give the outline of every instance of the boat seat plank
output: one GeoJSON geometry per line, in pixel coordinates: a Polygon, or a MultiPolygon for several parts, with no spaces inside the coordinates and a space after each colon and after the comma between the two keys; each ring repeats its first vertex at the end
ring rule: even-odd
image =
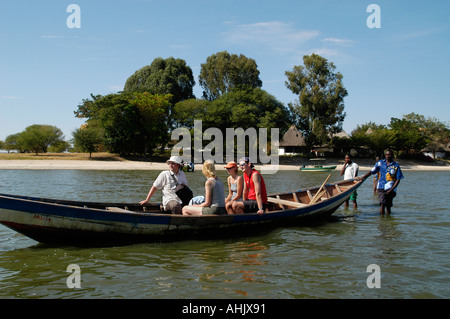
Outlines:
{"type": "Polygon", "coordinates": [[[106,207],[106,210],[116,212],[129,212],[131,211],[122,208],[116,207],[106,207]]]}
{"type": "Polygon", "coordinates": [[[302,207],[307,206],[309,205],[305,204],[297,202],[286,200],[270,197],[268,197],[268,202],[294,207],[302,207]]]}
{"type": "MultiPolygon", "coordinates": [[[[278,205],[279,205],[281,209],[285,210],[286,209],[282,203],[278,203],[278,205]]],[[[278,195],[276,195],[276,199],[279,200],[280,200],[280,196],[278,195]]]]}

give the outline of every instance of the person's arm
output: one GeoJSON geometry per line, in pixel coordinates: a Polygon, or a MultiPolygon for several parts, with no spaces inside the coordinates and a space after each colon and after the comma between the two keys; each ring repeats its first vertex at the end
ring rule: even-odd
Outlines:
{"type": "Polygon", "coordinates": [[[193,205],[191,206],[198,207],[209,207],[212,203],[212,189],[214,185],[214,182],[210,180],[207,180],[205,183],[205,201],[202,203],[198,205],[193,205]]]}
{"type": "Polygon", "coordinates": [[[344,164],[342,168],[341,169],[340,174],[341,176],[344,175],[345,171],[346,168],[348,163],[346,162],[344,162],[344,164]]]}
{"type": "Polygon", "coordinates": [[[388,190],[387,189],[386,194],[390,193],[392,191],[399,185],[400,181],[398,178],[394,183],[392,187],[388,190]]]}
{"type": "Polygon", "coordinates": [[[244,201],[247,200],[248,200],[248,191],[247,182],[246,184],[244,180],[244,184],[243,193],[242,197],[244,201]]]}
{"type": "Polygon", "coordinates": [[[237,179],[236,184],[237,182],[237,189],[236,196],[231,200],[237,200],[242,197],[243,189],[243,178],[239,176],[237,179]]]}
{"type": "Polygon", "coordinates": [[[152,186],[148,194],[146,199],[140,202],[140,205],[144,205],[147,204],[156,191],[158,189],[154,186],[152,186]]]}
{"type": "Polygon", "coordinates": [[[253,174],[253,176],[252,177],[255,189],[255,195],[258,207],[258,208],[257,214],[261,214],[260,215],[264,213],[263,206],[262,198],[261,193],[261,182],[260,175],[258,174],[253,174]]]}
{"type": "Polygon", "coordinates": [[[231,200],[232,198],[231,183],[230,181],[231,177],[229,177],[227,178],[228,190],[229,190],[228,195],[225,200],[225,202],[227,202],[231,200]]]}
{"type": "Polygon", "coordinates": [[[380,162],[377,162],[373,168],[368,172],[361,177],[358,177],[355,179],[360,180],[365,180],[368,176],[378,173],[380,169],[380,166],[377,164],[380,162]]]}

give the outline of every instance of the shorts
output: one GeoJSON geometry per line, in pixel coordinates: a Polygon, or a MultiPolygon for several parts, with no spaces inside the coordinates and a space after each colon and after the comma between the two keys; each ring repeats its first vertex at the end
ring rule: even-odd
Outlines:
{"type": "Polygon", "coordinates": [[[202,215],[218,215],[227,214],[225,207],[214,206],[210,206],[208,207],[202,207],[202,215]]]}
{"type": "Polygon", "coordinates": [[[387,194],[385,189],[378,189],[379,200],[379,204],[382,205],[384,205],[386,207],[392,207],[393,205],[393,199],[396,195],[396,192],[392,191],[391,192],[387,194]]]}
{"type": "Polygon", "coordinates": [[[355,201],[357,198],[357,192],[355,192],[357,191],[353,192],[350,196],[349,200],[355,201]]]}
{"type": "MultiPolygon", "coordinates": [[[[243,200],[244,206],[244,213],[250,213],[257,212],[259,209],[258,205],[256,200],[245,200],[244,202],[243,200]]],[[[265,210],[267,205],[263,203],[263,210],[265,210]]]]}
{"type": "Polygon", "coordinates": [[[182,214],[182,208],[181,204],[174,200],[171,200],[166,204],[165,209],[166,212],[170,212],[172,214],[182,214]]]}

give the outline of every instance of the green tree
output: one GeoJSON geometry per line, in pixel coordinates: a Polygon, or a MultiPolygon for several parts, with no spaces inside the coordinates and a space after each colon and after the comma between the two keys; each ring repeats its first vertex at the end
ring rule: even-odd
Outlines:
{"type": "Polygon", "coordinates": [[[69,142],[62,140],[54,143],[48,147],[48,151],[52,153],[62,153],[68,150],[71,146],[69,142]]]}
{"type": "Polygon", "coordinates": [[[251,128],[280,128],[281,133],[287,130],[290,121],[289,112],[285,106],[273,96],[261,88],[239,87],[232,90],[212,102],[205,115],[204,120],[204,127],[216,127],[224,131],[227,128],[235,128],[240,127],[244,129],[251,128]]]}
{"type": "Polygon", "coordinates": [[[394,137],[392,147],[393,148],[398,151],[402,151],[407,154],[413,152],[418,152],[426,146],[427,142],[424,133],[420,128],[419,124],[406,118],[399,119],[395,118],[391,118],[389,126],[391,129],[394,137]]]}
{"type": "Polygon", "coordinates": [[[100,127],[104,132],[105,144],[109,150],[116,153],[127,154],[136,153],[144,155],[151,152],[157,145],[162,145],[168,141],[168,122],[170,101],[172,97],[170,94],[162,95],[154,95],[147,92],[124,92],[117,94],[111,94],[104,96],[92,96],[93,100],[85,99],[78,107],[78,111],[74,112],[76,116],[83,118],[87,118],[87,123],[91,125],[100,127]]]}
{"type": "Polygon", "coordinates": [[[92,158],[92,153],[97,151],[99,146],[103,143],[103,134],[102,130],[98,127],[90,125],[85,125],[77,129],[72,132],[73,139],[72,140],[74,147],[76,151],[86,152],[89,153],[89,158],[92,158]]]}
{"type": "Polygon", "coordinates": [[[172,57],[165,59],[159,57],[153,60],[152,64],[143,67],[137,71],[127,79],[124,88],[124,92],[148,92],[152,94],[161,94],[159,95],[172,94],[172,104],[188,99],[194,98],[193,89],[195,83],[192,70],[183,59],[176,59],[172,57]]]}
{"type": "Polygon", "coordinates": [[[211,102],[203,99],[197,99],[193,98],[176,103],[174,107],[172,116],[175,123],[177,127],[185,127],[191,129],[194,127],[194,120],[202,120],[207,113],[210,106],[211,106],[211,102]]]}
{"type": "Polygon", "coordinates": [[[427,140],[427,146],[432,152],[434,158],[436,151],[441,149],[450,142],[450,132],[449,125],[436,119],[431,117],[425,118],[425,116],[413,113],[408,114],[402,117],[416,124],[421,132],[427,140]]]}
{"type": "Polygon", "coordinates": [[[224,94],[229,92],[234,88],[241,86],[255,88],[259,88],[262,86],[262,82],[259,77],[260,73],[254,60],[243,55],[230,54],[226,51],[222,51],[208,57],[206,63],[201,64],[201,69],[199,77],[199,84],[204,89],[203,93],[203,97],[208,100],[214,100],[224,94]]]}
{"type": "Polygon", "coordinates": [[[22,152],[24,151],[22,146],[20,143],[20,138],[19,140],[20,134],[21,133],[15,133],[17,134],[12,134],[6,137],[3,147],[4,149],[8,151],[8,153],[13,150],[17,150],[18,152],[22,152]]]}
{"type": "Polygon", "coordinates": [[[22,149],[26,151],[35,152],[37,156],[38,152],[47,152],[48,147],[62,142],[64,138],[62,131],[58,128],[54,126],[46,125],[40,125],[36,124],[27,127],[18,137],[18,144],[21,145],[22,149]]]}
{"type": "Polygon", "coordinates": [[[348,95],[347,91],[343,85],[342,80],[343,77],[341,73],[335,71],[336,68],[334,64],[326,59],[316,54],[303,56],[304,66],[294,66],[293,70],[284,72],[288,79],[285,83],[287,87],[295,94],[299,94],[299,101],[289,106],[295,122],[304,135],[307,143],[311,147],[317,144],[322,144],[328,141],[330,134],[338,132],[342,130],[342,124],[346,115],[344,111],[344,97],[348,95]]]}

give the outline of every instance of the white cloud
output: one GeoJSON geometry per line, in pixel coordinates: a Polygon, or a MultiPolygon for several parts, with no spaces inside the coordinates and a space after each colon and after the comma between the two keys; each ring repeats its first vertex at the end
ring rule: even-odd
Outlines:
{"type": "Polygon", "coordinates": [[[0,96],[0,98],[5,99],[22,99],[22,97],[12,96],[0,96]]]}
{"type": "Polygon", "coordinates": [[[316,30],[297,30],[291,25],[283,22],[273,21],[271,22],[262,22],[250,24],[245,24],[233,25],[232,29],[224,34],[225,40],[226,42],[238,45],[247,46],[256,46],[260,49],[267,49],[279,53],[290,53],[298,51],[305,43],[316,38],[321,33],[316,30]]]}
{"type": "Polygon", "coordinates": [[[349,47],[353,46],[354,42],[355,41],[347,39],[331,38],[326,38],[322,40],[324,42],[333,44],[344,47],[349,47]]]}
{"type": "Polygon", "coordinates": [[[63,39],[64,37],[65,36],[51,35],[41,35],[41,38],[46,39],[63,39]]]}

